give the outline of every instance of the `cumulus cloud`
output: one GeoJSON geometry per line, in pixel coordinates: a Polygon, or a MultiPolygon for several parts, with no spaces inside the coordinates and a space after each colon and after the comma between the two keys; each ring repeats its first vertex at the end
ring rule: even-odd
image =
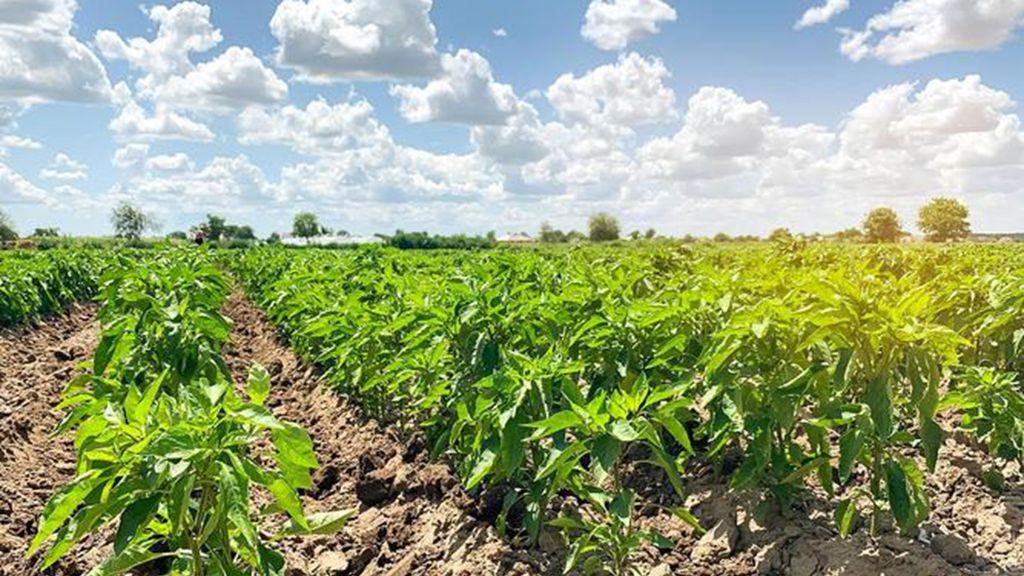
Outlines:
{"type": "Polygon", "coordinates": [[[539,161],[551,151],[547,144],[546,129],[539,117],[537,110],[529,103],[520,103],[516,113],[502,126],[476,126],[471,132],[471,140],[480,155],[502,165],[516,166],[539,161]]]}
{"type": "Polygon", "coordinates": [[[151,204],[167,206],[171,205],[180,210],[189,211],[200,209],[236,209],[247,203],[252,206],[277,199],[277,188],[265,176],[260,168],[255,165],[244,155],[231,156],[217,156],[201,167],[194,166],[187,158],[179,167],[179,156],[166,157],[154,163],[148,162],[144,171],[131,177],[125,186],[115,188],[114,193],[127,194],[151,204]]]}
{"type": "Polygon", "coordinates": [[[503,38],[508,36],[508,34],[505,28],[500,28],[500,27],[493,30],[492,29],[492,34],[496,37],[503,38]]]}
{"type": "Polygon", "coordinates": [[[0,134],[0,151],[7,149],[35,150],[43,147],[41,143],[30,138],[9,134],[0,134]]]}
{"type": "Polygon", "coordinates": [[[181,108],[201,109],[213,111],[229,111],[243,108],[249,105],[270,105],[284,101],[288,94],[288,86],[258,59],[249,48],[230,47],[221,55],[209,62],[199,64],[196,68],[183,76],[175,76],[168,79],[166,83],[159,87],[155,97],[157,101],[181,108]]]}
{"type": "Polygon", "coordinates": [[[285,145],[302,154],[315,157],[315,161],[289,165],[282,169],[280,194],[296,200],[311,199],[328,204],[353,201],[390,203],[413,202],[457,202],[499,196],[504,192],[501,174],[483,158],[475,154],[442,154],[400,145],[395,142],[386,127],[375,117],[373,107],[363,99],[332,104],[316,99],[304,108],[290,106],[267,110],[254,108],[243,112],[238,121],[239,141],[247,145],[268,144],[285,145]]]}
{"type": "Polygon", "coordinates": [[[270,24],[271,32],[279,42],[277,61],[279,65],[297,70],[299,79],[309,82],[322,83],[346,80],[395,80],[432,77],[439,70],[436,30],[430,19],[431,0],[285,0],[278,5],[270,24]]]}
{"type": "Polygon", "coordinates": [[[835,178],[834,187],[854,191],[920,194],[939,192],[961,192],[982,191],[990,185],[994,170],[1003,174],[1019,174],[1024,171],[1024,134],[1019,116],[1012,112],[1015,104],[1009,94],[984,85],[977,75],[959,79],[929,81],[923,88],[911,83],[898,84],[875,91],[849,114],[839,135],[840,150],[826,162],[827,173],[835,178]]]}
{"type": "Polygon", "coordinates": [[[86,165],[73,159],[65,153],[59,152],[53,159],[49,165],[40,172],[40,178],[49,180],[70,181],[84,180],[88,178],[88,169],[86,165]]]}
{"type": "Polygon", "coordinates": [[[115,89],[116,99],[121,105],[120,112],[111,120],[108,127],[118,140],[131,141],[179,140],[207,142],[213,140],[215,136],[208,126],[173,111],[162,105],[156,105],[153,113],[149,114],[131,95],[130,89],[123,83],[119,83],[115,89]]]}
{"type": "Polygon", "coordinates": [[[579,77],[569,74],[562,75],[547,89],[546,96],[560,118],[567,123],[609,124],[620,126],[634,126],[669,121],[676,117],[674,92],[664,84],[671,75],[662,61],[653,57],[645,58],[635,53],[619,56],[617,63],[600,66],[579,77]]]}
{"type": "Polygon", "coordinates": [[[288,94],[288,86],[248,48],[232,46],[210,61],[194,64],[191,55],[210,51],[222,41],[222,35],[210,21],[210,7],[188,1],[170,7],[154,6],[146,13],[157,26],[156,36],[151,40],[139,37],[126,40],[111,30],[99,30],[94,41],[106,59],[127,61],[130,67],[144,73],[136,83],[136,95],[160,106],[180,110],[226,113],[252,105],[269,105],[284,101],[288,94]]]}
{"type": "Polygon", "coordinates": [[[630,43],[659,32],[660,23],[676,21],[677,12],[668,4],[662,0],[592,0],[588,6],[581,31],[581,35],[600,49],[607,50],[623,50],[630,43]]]}
{"type": "Polygon", "coordinates": [[[223,41],[220,31],[213,26],[210,20],[211,12],[210,7],[186,0],[171,7],[159,5],[149,8],[147,15],[157,26],[156,37],[151,40],[139,37],[124,40],[116,31],[100,30],[95,35],[95,43],[104,57],[111,60],[125,60],[132,68],[146,73],[138,82],[138,89],[143,96],[150,97],[168,78],[186,74],[194,69],[190,54],[207,52],[223,41]]]}
{"type": "Polygon", "coordinates": [[[116,167],[122,169],[130,169],[142,165],[143,161],[147,158],[150,148],[149,144],[137,143],[130,143],[116,150],[112,158],[112,164],[116,167]]]}
{"type": "Polygon", "coordinates": [[[323,99],[311,101],[304,109],[289,105],[279,109],[269,110],[258,108],[247,109],[238,117],[238,140],[245,145],[268,144],[282,144],[307,155],[328,155],[363,149],[386,148],[395,146],[388,130],[375,116],[373,107],[366,100],[359,100],[329,104],[323,99]]]}
{"type": "Polygon", "coordinates": [[[33,184],[20,174],[4,163],[0,161],[0,203],[32,203],[45,202],[48,197],[46,192],[33,184]]]}
{"type": "Polygon", "coordinates": [[[110,99],[111,88],[105,69],[90,49],[70,34],[78,4],[73,0],[0,0],[0,101],[13,101],[25,104],[56,101],[81,102],[104,102],[110,99]]]}
{"type": "Polygon", "coordinates": [[[392,86],[391,94],[401,99],[401,114],[411,122],[423,122],[434,121],[478,125],[496,125],[504,123],[516,110],[518,102],[512,87],[495,81],[488,61],[477,53],[463,49],[454,54],[443,54],[441,61],[442,75],[421,88],[409,85],[392,86]]]}
{"type": "Polygon", "coordinates": [[[1024,25],[1024,0],[900,0],[887,11],[873,16],[862,31],[844,30],[841,52],[855,62],[871,57],[895,65],[908,63],[944,53],[995,49],[1009,40],[1017,29],[1024,25]]]}
{"type": "Polygon", "coordinates": [[[839,14],[844,12],[850,8],[850,0],[827,0],[824,5],[812,7],[805,11],[799,21],[795,24],[794,28],[798,30],[826,23],[839,14]]]}
{"type": "Polygon", "coordinates": [[[174,153],[176,154],[154,156],[145,160],[145,166],[147,170],[168,172],[190,170],[194,170],[195,165],[187,154],[183,153],[174,153]]]}

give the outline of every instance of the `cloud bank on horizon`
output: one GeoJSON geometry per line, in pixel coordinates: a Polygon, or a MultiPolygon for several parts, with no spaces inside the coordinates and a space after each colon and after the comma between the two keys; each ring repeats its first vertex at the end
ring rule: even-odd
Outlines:
{"type": "Polygon", "coordinates": [[[875,15],[847,0],[796,3],[784,22],[751,15],[735,35],[722,28],[738,55],[757,33],[822,47],[812,63],[792,55],[783,89],[728,54],[717,54],[701,18],[730,25],[708,0],[592,0],[551,21],[573,23],[543,61],[524,54],[548,36],[530,29],[532,19],[494,14],[478,25],[454,24],[451,33],[435,22],[454,22],[428,0],[283,0],[259,23],[217,16],[234,8],[222,2],[178,2],[99,11],[92,0],[0,0],[0,206],[28,226],[56,225],[69,232],[103,233],[109,209],[121,201],[135,201],[174,229],[207,212],[223,213],[265,232],[286,228],[292,212],[314,208],[330,223],[361,233],[401,228],[443,231],[533,230],[545,219],[561,226],[579,226],[593,210],[615,211],[632,228],[653,225],[665,233],[763,232],[777,225],[827,231],[850,225],[874,205],[892,205],[907,214],[931,195],[954,195],[968,201],[981,228],[1003,228],[1024,220],[1024,136],[1010,72],[991,68],[1011,86],[993,84],[971,67],[1004,51],[1022,55],[1016,35],[1024,24],[1024,0],[900,0],[875,15]],[[804,116],[791,98],[831,107],[828,92],[800,88],[810,66],[875,84],[829,117],[804,116]],[[703,64],[692,51],[688,66],[675,65],[682,45],[707,48],[703,64]],[[759,97],[776,89],[789,98],[759,97]]]}

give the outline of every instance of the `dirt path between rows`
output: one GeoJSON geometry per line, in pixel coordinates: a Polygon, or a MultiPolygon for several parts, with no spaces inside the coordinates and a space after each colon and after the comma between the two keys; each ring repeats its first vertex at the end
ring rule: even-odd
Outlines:
{"type": "MultiPolygon", "coordinates": [[[[32,562],[24,559],[23,555],[36,529],[40,511],[52,493],[74,476],[75,456],[70,438],[50,435],[61,418],[52,409],[58,404],[65,384],[75,375],[78,363],[90,357],[96,345],[99,328],[95,318],[96,306],[91,303],[71,307],[67,313],[15,330],[0,332],[0,576],[25,576],[33,573],[32,562]]],[[[62,564],[46,573],[57,575],[77,575],[95,563],[94,551],[85,543],[69,554],[62,564]]]]}
{"type": "Polygon", "coordinates": [[[280,339],[261,311],[243,297],[233,295],[224,312],[235,324],[226,357],[237,382],[242,382],[251,363],[260,362],[272,375],[272,389],[268,404],[277,416],[304,426],[312,436],[322,467],[314,476],[315,487],[304,501],[308,512],[358,508],[359,514],[340,535],[296,540],[285,545],[290,576],[354,575],[371,576],[452,576],[561,573],[557,560],[544,560],[544,555],[511,549],[488,523],[475,519],[467,511],[473,503],[447,465],[429,462],[425,446],[400,441],[395,433],[363,415],[339,395],[319,387],[320,372],[302,362],[280,339]]]}

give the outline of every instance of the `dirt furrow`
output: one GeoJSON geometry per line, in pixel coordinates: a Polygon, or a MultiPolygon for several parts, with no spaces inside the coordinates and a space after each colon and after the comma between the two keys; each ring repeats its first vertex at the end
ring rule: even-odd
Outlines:
{"type": "Polygon", "coordinates": [[[319,371],[303,363],[277,336],[261,311],[241,296],[234,295],[225,310],[235,327],[226,356],[237,381],[243,381],[249,366],[258,361],[272,374],[272,392],[268,404],[277,416],[303,425],[311,434],[322,468],[315,474],[315,487],[305,498],[308,512],[358,507],[359,514],[340,535],[293,541],[286,545],[290,576],[359,575],[367,576],[536,574],[559,571],[554,560],[544,561],[543,555],[512,550],[487,522],[473,518],[468,511],[474,504],[447,465],[429,462],[425,447],[416,442],[402,443],[392,431],[367,418],[337,394],[319,387],[319,371]]]}
{"type": "MultiPolygon", "coordinates": [[[[31,562],[22,557],[36,529],[40,511],[50,495],[74,475],[75,457],[71,439],[67,437],[54,437],[52,433],[61,416],[52,410],[59,402],[63,387],[76,373],[78,363],[90,357],[96,345],[98,334],[95,304],[73,306],[66,314],[15,330],[0,332],[0,576],[23,576],[34,573],[31,562]]],[[[87,543],[75,549],[60,565],[46,573],[60,575],[78,575],[95,563],[94,552],[87,543]]]]}

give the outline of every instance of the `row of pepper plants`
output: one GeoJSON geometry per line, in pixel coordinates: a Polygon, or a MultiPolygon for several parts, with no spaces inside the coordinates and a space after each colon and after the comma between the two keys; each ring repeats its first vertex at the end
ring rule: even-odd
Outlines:
{"type": "Polygon", "coordinates": [[[81,250],[56,250],[43,252],[27,251],[0,251],[0,328],[13,326],[34,318],[57,313],[73,302],[83,301],[94,295],[97,289],[97,282],[106,258],[100,253],[81,250]]]}
{"type": "Polygon", "coordinates": [[[69,383],[59,408],[67,413],[57,432],[72,434],[77,455],[76,477],[48,500],[28,554],[40,554],[40,569],[54,564],[87,535],[102,531],[108,524],[114,532],[113,554],[90,573],[98,576],[124,573],[145,565],[150,572],[194,576],[283,575],[285,558],[273,545],[279,539],[298,534],[327,533],[339,529],[352,513],[344,511],[306,515],[298,491],[311,487],[311,472],[318,464],[309,435],[300,427],[276,418],[265,406],[271,379],[263,367],[252,365],[244,386],[236,386],[222,355],[232,327],[220,311],[229,292],[229,283],[206,252],[171,250],[153,254],[109,256],[108,268],[98,280],[102,332],[94,355],[82,374],[69,383]],[[262,457],[253,451],[266,436],[272,449],[262,457]],[[258,509],[254,504],[258,490],[268,503],[258,509]]]}
{"type": "Polygon", "coordinates": [[[344,252],[255,250],[228,264],[300,352],[325,367],[334,386],[382,418],[428,431],[435,454],[450,459],[470,491],[498,490],[505,496],[498,526],[512,535],[535,541],[546,522],[564,531],[571,547],[566,569],[592,573],[628,574],[641,544],[673,545],[658,534],[640,529],[636,511],[656,504],[637,497],[630,475],[638,466],[664,479],[677,497],[665,510],[700,528],[696,518],[683,506],[688,472],[704,461],[724,470],[724,461],[740,459],[728,479],[736,490],[758,490],[768,503],[785,504],[814,489],[833,499],[837,531],[845,536],[860,525],[873,532],[889,528],[911,535],[930,512],[924,477],[936,467],[944,438],[954,426],[977,435],[996,459],[1021,459],[1024,452],[1024,309],[1024,251],[1012,246],[866,247],[780,243],[772,246],[694,247],[665,243],[636,248],[623,247],[422,253],[374,249],[344,252]],[[585,504],[551,516],[551,503],[568,495],[585,504]]]}

